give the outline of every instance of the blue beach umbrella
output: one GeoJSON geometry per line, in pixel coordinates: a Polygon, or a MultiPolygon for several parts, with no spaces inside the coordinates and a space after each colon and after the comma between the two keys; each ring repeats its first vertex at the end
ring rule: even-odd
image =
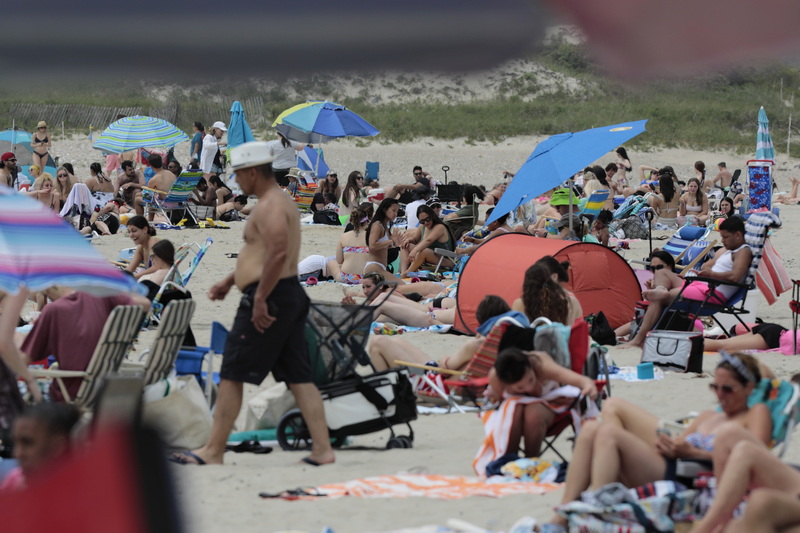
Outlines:
{"type": "Polygon", "coordinates": [[[775,157],[775,152],[773,143],[769,129],[769,121],[763,106],[759,109],[758,118],[758,126],[757,137],[756,154],[755,159],[760,160],[770,160],[774,161],[775,157]]]}
{"type": "Polygon", "coordinates": [[[170,148],[182,142],[189,141],[189,137],[174,125],[164,120],[146,116],[129,116],[121,119],[109,125],[98,137],[92,148],[110,153],[120,153],[141,148],[161,147],[170,148]]]}
{"type": "Polygon", "coordinates": [[[528,159],[518,171],[487,221],[487,224],[531,201],[543,193],[556,187],[591,163],[622,144],[645,131],[646,120],[637,121],[607,126],[582,131],[562,133],[551,137],[538,144],[528,159]]]}
{"type": "Polygon", "coordinates": [[[251,142],[255,140],[250,127],[246,120],[244,110],[239,101],[234,101],[230,110],[231,114],[230,122],[228,127],[227,138],[229,149],[248,142],[251,142]]]}
{"type": "Polygon", "coordinates": [[[273,125],[286,124],[307,133],[313,133],[335,138],[351,136],[365,137],[378,135],[379,131],[373,126],[357,114],[341,105],[325,101],[310,101],[303,104],[296,105],[280,114],[273,125]]]}
{"type": "Polygon", "coordinates": [[[0,186],[0,290],[14,294],[23,286],[32,291],[39,291],[57,285],[64,286],[102,296],[116,293],[137,291],[137,283],[133,277],[117,269],[101,256],[91,243],[62,218],[42,203],[28,196],[18,193],[4,186],[0,186]]]}

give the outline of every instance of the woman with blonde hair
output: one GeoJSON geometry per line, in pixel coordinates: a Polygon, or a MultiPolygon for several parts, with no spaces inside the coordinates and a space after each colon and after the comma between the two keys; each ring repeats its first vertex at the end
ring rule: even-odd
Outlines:
{"type": "Polygon", "coordinates": [[[51,174],[44,172],[46,173],[41,173],[34,183],[31,191],[26,194],[32,196],[55,211],[60,202],[60,195],[54,188],[53,178],[51,174]]]}
{"type": "Polygon", "coordinates": [[[32,159],[32,164],[42,169],[45,167],[49,157],[49,151],[52,146],[52,141],[47,131],[47,126],[45,121],[39,121],[37,127],[37,131],[32,134],[31,139],[31,146],[33,150],[32,159]]]}

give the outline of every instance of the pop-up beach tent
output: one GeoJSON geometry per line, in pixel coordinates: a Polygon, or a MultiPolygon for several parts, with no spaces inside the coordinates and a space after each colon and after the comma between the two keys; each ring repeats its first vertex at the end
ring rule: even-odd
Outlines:
{"type": "Polygon", "coordinates": [[[613,329],[632,320],[636,302],[641,298],[641,288],[634,272],[623,258],[609,248],[596,244],[540,238],[524,234],[510,233],[495,237],[477,249],[466,264],[459,279],[455,328],[468,333],[474,333],[478,325],[475,313],[478,305],[485,295],[494,294],[503,297],[510,305],[521,296],[524,272],[541,257],[550,255],[561,261],[570,261],[570,281],[566,287],[580,300],[584,315],[603,311],[613,329]]]}

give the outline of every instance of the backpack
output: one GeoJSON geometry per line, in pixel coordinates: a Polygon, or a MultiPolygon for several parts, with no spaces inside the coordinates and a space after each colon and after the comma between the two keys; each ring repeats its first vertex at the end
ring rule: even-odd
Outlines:
{"type": "Polygon", "coordinates": [[[619,227],[623,232],[626,239],[648,239],[648,230],[641,220],[638,216],[630,216],[619,223],[619,227]]]}
{"type": "Polygon", "coordinates": [[[337,226],[341,226],[341,224],[338,213],[331,209],[326,209],[315,212],[313,216],[313,222],[316,224],[332,225],[337,226]]]}

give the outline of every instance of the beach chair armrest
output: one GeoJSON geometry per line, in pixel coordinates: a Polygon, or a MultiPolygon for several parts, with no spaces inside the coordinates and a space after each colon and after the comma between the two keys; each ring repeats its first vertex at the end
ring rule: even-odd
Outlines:
{"type": "Polygon", "coordinates": [[[47,369],[33,368],[29,368],[29,372],[33,377],[42,378],[80,378],[87,377],[88,373],[84,371],[70,370],[47,369]]]}
{"type": "Polygon", "coordinates": [[[448,250],[449,249],[439,248],[435,248],[434,251],[437,255],[447,257],[454,260],[458,258],[458,254],[456,252],[448,250]]]}
{"type": "Polygon", "coordinates": [[[169,194],[168,192],[163,191],[156,189],[148,187],[142,187],[142,190],[145,190],[157,193],[157,194],[161,194],[165,196],[169,194]]]}
{"type": "Polygon", "coordinates": [[[684,282],[685,286],[692,282],[697,281],[707,283],[710,287],[714,288],[721,285],[737,287],[738,288],[750,288],[750,285],[738,282],[729,281],[701,276],[694,276],[685,278],[684,282]]]}

